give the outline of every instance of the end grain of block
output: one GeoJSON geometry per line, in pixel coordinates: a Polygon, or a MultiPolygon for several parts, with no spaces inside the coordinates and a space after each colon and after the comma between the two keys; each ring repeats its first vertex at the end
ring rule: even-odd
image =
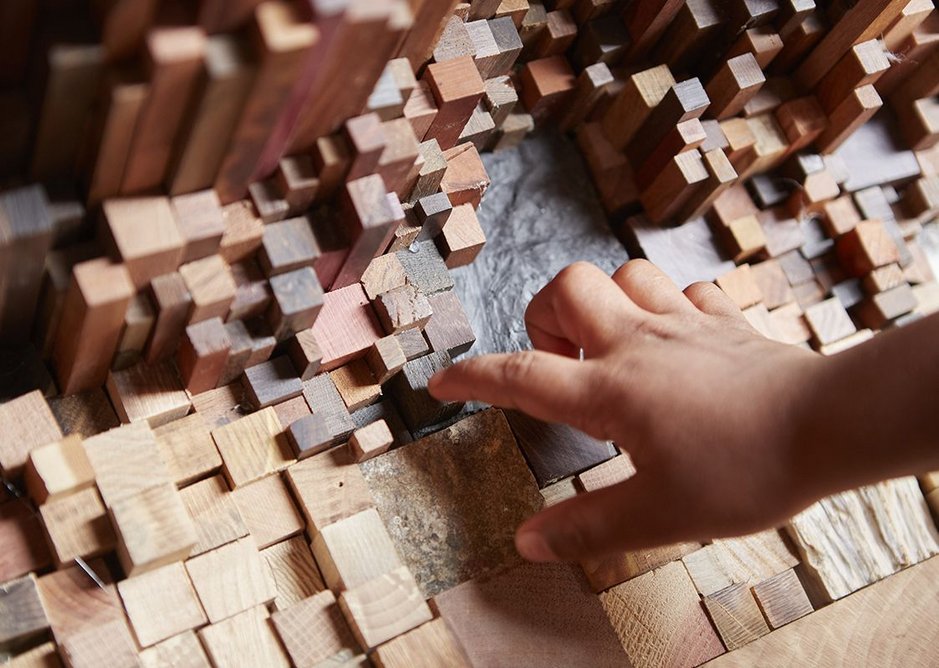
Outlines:
{"type": "Polygon", "coordinates": [[[375,457],[388,451],[395,441],[386,422],[382,419],[372,423],[365,427],[356,430],[350,439],[349,446],[353,459],[358,463],[375,457]]]}
{"type": "Polygon", "coordinates": [[[53,501],[94,485],[94,472],[83,447],[81,435],[72,435],[61,440],[35,449],[30,452],[24,475],[27,489],[32,499],[40,505],[49,501],[53,501]]]}
{"type": "Polygon", "coordinates": [[[364,648],[371,649],[432,619],[433,615],[408,568],[403,566],[341,593],[339,597],[339,604],[359,643],[364,648]]]}

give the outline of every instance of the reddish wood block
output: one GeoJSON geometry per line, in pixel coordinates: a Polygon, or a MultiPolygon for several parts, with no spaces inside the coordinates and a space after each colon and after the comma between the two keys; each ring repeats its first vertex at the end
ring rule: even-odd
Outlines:
{"type": "Polygon", "coordinates": [[[181,376],[186,389],[192,394],[198,394],[215,388],[218,384],[227,363],[232,343],[227,331],[219,318],[213,318],[187,327],[177,355],[177,360],[181,376]]]}
{"type": "Polygon", "coordinates": [[[360,284],[325,293],[323,307],[312,329],[313,335],[322,354],[322,369],[326,371],[333,370],[353,359],[364,356],[373,343],[382,337],[383,333],[368,298],[360,284]]]}

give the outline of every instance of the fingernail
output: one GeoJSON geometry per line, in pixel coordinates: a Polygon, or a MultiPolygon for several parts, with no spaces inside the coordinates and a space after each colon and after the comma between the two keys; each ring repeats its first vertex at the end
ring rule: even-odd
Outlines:
{"type": "Polygon", "coordinates": [[[558,558],[550,547],[542,534],[534,531],[529,531],[517,534],[515,542],[517,550],[522,557],[530,561],[541,562],[556,561],[558,558]]]}

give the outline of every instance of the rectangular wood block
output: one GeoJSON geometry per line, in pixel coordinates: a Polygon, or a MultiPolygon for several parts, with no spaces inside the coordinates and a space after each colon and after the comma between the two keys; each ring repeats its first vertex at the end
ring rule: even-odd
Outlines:
{"type": "Polygon", "coordinates": [[[77,557],[86,558],[103,555],[113,550],[117,543],[115,533],[105,507],[96,488],[90,487],[69,495],[46,503],[40,507],[40,512],[56,562],[60,566],[68,564],[77,557]]]}
{"type": "Polygon", "coordinates": [[[233,488],[243,485],[286,468],[294,461],[278,418],[273,408],[269,407],[241,418],[212,432],[212,436],[222,457],[224,474],[233,488]]]}
{"type": "Polygon", "coordinates": [[[376,509],[369,509],[321,528],[312,541],[312,549],[325,581],[334,592],[354,588],[401,566],[395,547],[376,509]]]}
{"type": "Polygon", "coordinates": [[[371,508],[373,504],[365,479],[345,448],[338,448],[308,458],[288,468],[286,472],[287,480],[298,502],[306,520],[308,529],[311,535],[323,530],[327,526],[371,508]]]}
{"type": "Polygon", "coordinates": [[[425,667],[440,665],[452,666],[454,668],[467,668],[471,665],[457,640],[442,619],[435,619],[377,648],[371,657],[378,668],[405,668],[418,666],[425,667]]]}
{"type": "Polygon", "coordinates": [[[280,474],[273,474],[249,484],[237,488],[231,494],[250,534],[257,544],[258,549],[262,549],[301,533],[304,528],[304,522],[292,499],[286,484],[280,474]]]}
{"type": "Polygon", "coordinates": [[[118,589],[135,636],[140,646],[145,648],[189,630],[200,627],[207,623],[207,619],[182,563],[173,563],[153,571],[118,582],[118,589]]]}
{"type": "Polygon", "coordinates": [[[195,632],[188,631],[175,636],[144,650],[140,653],[139,658],[143,668],[212,668],[195,632]]]}
{"type": "Polygon", "coordinates": [[[18,476],[23,470],[31,450],[37,447],[60,441],[63,436],[62,432],[42,393],[37,390],[0,405],[0,430],[4,435],[3,441],[0,445],[0,470],[6,476],[18,476]]]}
{"type": "Polygon", "coordinates": [[[109,199],[103,203],[104,232],[108,241],[124,263],[136,289],[144,288],[153,278],[175,271],[179,266],[184,252],[184,241],[177,228],[173,211],[168,198],[156,196],[109,199]]]}
{"type": "Polygon", "coordinates": [[[312,668],[320,665],[343,652],[348,652],[350,656],[360,650],[340,610],[333,592],[326,590],[304,599],[285,609],[279,610],[272,615],[272,622],[294,665],[298,668],[312,668]]]}
{"type": "Polygon", "coordinates": [[[771,629],[776,629],[809,614],[814,610],[799,579],[794,570],[790,569],[752,586],[752,592],[759,606],[771,629]]]}
{"type": "Polygon", "coordinates": [[[326,589],[314,560],[310,546],[305,537],[297,536],[277,543],[260,552],[270,569],[274,582],[277,595],[272,605],[274,610],[286,610],[326,589]]]}
{"type": "Polygon", "coordinates": [[[199,555],[249,535],[248,528],[239,510],[224,478],[220,474],[184,488],[179,492],[196,529],[197,541],[191,552],[192,556],[199,555]]]}
{"type": "Polygon", "coordinates": [[[7,650],[16,644],[35,638],[49,628],[49,623],[39,597],[36,578],[34,574],[0,584],[0,648],[7,650]]]}
{"type": "Polygon", "coordinates": [[[339,605],[359,643],[364,648],[371,649],[432,619],[433,615],[408,568],[402,566],[360,585],[342,592],[339,596],[339,605]]]}
{"type": "Polygon", "coordinates": [[[163,484],[171,480],[169,471],[158,447],[153,432],[144,421],[113,429],[85,440],[83,444],[96,478],[96,483],[106,506],[111,506],[121,498],[141,492],[150,487],[163,484]]]}
{"type": "Polygon", "coordinates": [[[732,651],[770,632],[770,630],[747,584],[736,584],[704,597],[704,606],[728,650],[732,651]]]}
{"type": "Polygon", "coordinates": [[[167,465],[171,479],[179,486],[184,486],[213,474],[221,468],[222,461],[210,433],[210,425],[202,413],[194,413],[154,429],[153,433],[163,458],[167,465]]]}
{"type": "Polygon", "coordinates": [[[191,402],[182,386],[175,364],[171,360],[155,364],[139,363],[129,368],[118,371],[113,371],[108,375],[107,388],[109,396],[122,422],[127,423],[146,421],[151,427],[155,428],[186,416],[191,408],[191,402]]]}
{"type": "Polygon", "coordinates": [[[364,356],[372,344],[384,335],[368,299],[360,284],[355,284],[325,294],[322,309],[312,329],[313,335],[322,354],[322,369],[328,371],[335,369],[352,360],[364,356]]]}
{"type": "Polygon", "coordinates": [[[248,537],[190,559],[186,563],[187,571],[209,620],[213,624],[257,606],[262,606],[273,601],[276,595],[273,580],[252,539],[248,537]]]}
{"type": "Polygon", "coordinates": [[[32,450],[24,474],[26,488],[34,502],[41,504],[59,499],[94,485],[94,472],[88,460],[79,435],[72,435],[61,440],[32,450]]]}
{"type": "Polygon", "coordinates": [[[260,604],[234,616],[201,629],[198,634],[215,668],[236,668],[246,665],[268,666],[272,668],[289,668],[290,662],[287,655],[281,646],[269,622],[269,612],[260,604]]]}

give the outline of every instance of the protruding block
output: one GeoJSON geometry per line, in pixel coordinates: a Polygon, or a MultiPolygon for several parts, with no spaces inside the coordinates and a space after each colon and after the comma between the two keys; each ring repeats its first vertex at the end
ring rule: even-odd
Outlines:
{"type": "Polygon", "coordinates": [[[338,448],[314,456],[290,467],[286,473],[287,479],[306,519],[309,532],[313,534],[336,522],[372,507],[372,499],[367,485],[359,469],[345,448],[338,448]]]}
{"type": "Polygon", "coordinates": [[[276,594],[269,570],[261,557],[253,540],[249,536],[188,560],[185,565],[190,578],[209,620],[213,624],[258,605],[265,605],[273,600],[276,594]]]}
{"type": "Polygon", "coordinates": [[[113,199],[106,200],[103,204],[104,230],[116,254],[124,263],[136,289],[144,288],[153,278],[175,271],[180,265],[184,251],[184,240],[177,227],[173,210],[167,197],[156,196],[113,199]]]}
{"type": "Polygon", "coordinates": [[[273,408],[268,407],[212,431],[212,436],[222,457],[225,476],[233,488],[246,484],[286,468],[294,461],[287,444],[278,418],[273,408]]]}

